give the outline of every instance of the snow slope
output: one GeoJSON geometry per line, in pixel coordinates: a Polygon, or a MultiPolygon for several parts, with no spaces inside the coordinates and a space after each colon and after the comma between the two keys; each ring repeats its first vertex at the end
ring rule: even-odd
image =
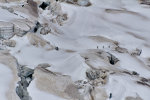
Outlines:
{"type": "Polygon", "coordinates": [[[7,93],[9,89],[8,85],[9,86],[12,79],[13,79],[12,76],[13,76],[11,70],[9,69],[10,68],[2,64],[0,64],[1,68],[0,69],[0,77],[1,81],[0,85],[1,85],[0,91],[1,97],[2,100],[7,100],[6,93],[7,93]],[[5,77],[4,78],[4,76],[5,76],[5,77]]]}
{"type": "MultiPolygon", "coordinates": [[[[89,81],[86,76],[87,69],[108,70],[108,79],[105,85],[101,85],[95,86],[95,90],[91,92],[94,98],[93,100],[109,100],[110,93],[112,93],[112,100],[127,100],[126,98],[130,96],[134,98],[138,97],[141,100],[150,100],[149,91],[150,93],[150,87],[140,84],[136,83],[143,77],[149,80],[150,78],[150,60],[149,62],[150,56],[150,27],[149,29],[150,21],[150,16],[149,7],[145,5],[141,5],[138,0],[91,0],[91,6],[87,7],[83,7],[62,2],[60,3],[62,9],[68,16],[68,20],[64,22],[63,26],[54,25],[57,31],[62,32],[61,34],[56,34],[50,33],[46,35],[42,35],[38,33],[31,33],[38,35],[41,39],[39,40],[50,42],[44,46],[36,46],[31,43],[27,35],[20,37],[15,36],[11,39],[16,41],[16,47],[12,48],[11,47],[7,47],[12,55],[18,60],[19,64],[23,65],[27,65],[29,68],[36,69],[38,64],[43,63],[47,63],[51,65],[51,67],[45,68],[45,73],[36,73],[35,77],[28,88],[29,95],[31,96],[33,100],[42,100],[40,99],[49,100],[50,97],[53,100],[76,100],[70,96],[71,92],[66,99],[64,95],[69,87],[65,87],[62,91],[58,89],[52,89],[49,93],[47,88],[52,86],[61,87],[65,81],[64,79],[61,85],[60,79],[56,80],[59,84],[47,83],[41,82],[41,84],[45,84],[41,90],[39,85],[37,79],[43,75],[46,75],[45,81],[51,82],[55,80],[49,75],[57,73],[56,76],[58,78],[63,76],[67,76],[69,80],[75,83],[76,81],[83,80],[90,84],[83,86],[84,92],[79,89],[81,96],[83,100],[92,100],[92,96],[85,92],[89,89],[91,85],[89,81]],[[114,65],[110,64],[109,60],[105,58],[107,58],[108,52],[114,55],[114,56],[120,60],[114,65]],[[127,50],[127,52],[119,53],[115,48],[118,46],[127,50]],[[141,55],[132,55],[133,51],[134,53],[137,48],[142,50],[141,55]],[[138,73],[140,75],[130,75],[133,71],[138,73]],[[59,47],[58,51],[55,50],[54,47],[59,47]],[[106,91],[107,96],[104,96],[105,92],[106,91]],[[99,90],[100,88],[101,92],[96,92],[99,90]],[[105,53],[100,53],[101,50],[105,53]],[[129,73],[122,73],[125,71],[129,73]],[[59,90],[60,94],[56,92],[59,90]],[[100,98],[102,96],[105,98],[100,98]]],[[[7,11],[0,9],[0,20],[10,20],[18,18],[14,15],[10,16],[5,15],[11,15],[7,11]]],[[[20,15],[27,16],[25,15],[20,13],[20,15]]],[[[150,82],[146,83],[150,84],[150,82]]]]}

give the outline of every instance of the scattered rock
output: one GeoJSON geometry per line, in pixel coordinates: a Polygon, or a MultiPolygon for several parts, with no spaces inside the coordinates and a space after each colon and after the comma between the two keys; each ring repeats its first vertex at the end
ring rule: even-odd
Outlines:
{"type": "Polygon", "coordinates": [[[86,72],[86,76],[88,79],[91,85],[92,84],[96,86],[100,83],[102,84],[106,84],[107,80],[107,75],[106,71],[102,70],[98,70],[88,69],[86,72]]]}
{"type": "Polygon", "coordinates": [[[86,71],[86,77],[90,80],[94,80],[100,78],[100,71],[96,70],[92,70],[90,69],[86,71]]]}
{"type": "Polygon", "coordinates": [[[142,50],[140,49],[135,48],[137,49],[133,51],[130,53],[130,54],[134,56],[140,56],[142,52],[142,50]]]}
{"type": "Polygon", "coordinates": [[[118,46],[114,49],[118,52],[121,53],[127,53],[129,51],[125,48],[122,48],[118,46]]]}
{"type": "Polygon", "coordinates": [[[10,47],[15,47],[16,45],[16,41],[14,40],[5,40],[4,39],[3,44],[10,47]]]}
{"type": "Polygon", "coordinates": [[[66,21],[68,19],[67,14],[61,14],[63,15],[58,15],[56,18],[57,23],[60,25],[64,24],[62,22],[66,21]]]}
{"type": "Polygon", "coordinates": [[[47,25],[49,24],[44,24],[40,31],[40,34],[45,35],[51,32],[51,28],[47,25]]]}

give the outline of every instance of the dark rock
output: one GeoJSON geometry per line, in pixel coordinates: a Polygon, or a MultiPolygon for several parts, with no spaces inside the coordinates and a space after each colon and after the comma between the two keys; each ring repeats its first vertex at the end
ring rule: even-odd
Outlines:
{"type": "Polygon", "coordinates": [[[54,49],[58,51],[60,49],[58,47],[54,47],[56,48],[54,49]]]}
{"type": "Polygon", "coordinates": [[[129,74],[127,75],[131,75],[133,74],[128,71],[124,71],[121,73],[129,74]]]}
{"type": "Polygon", "coordinates": [[[24,67],[26,66],[22,67],[21,75],[25,77],[25,78],[29,77],[33,78],[31,76],[34,72],[34,70],[26,67],[24,67]]]}
{"type": "Polygon", "coordinates": [[[21,77],[21,81],[20,82],[23,87],[26,88],[28,87],[30,82],[27,82],[26,78],[25,77],[21,77]]]}
{"type": "Polygon", "coordinates": [[[144,82],[148,82],[149,80],[145,78],[141,78],[141,81],[144,82]]]}
{"type": "Polygon", "coordinates": [[[112,93],[110,93],[109,98],[110,100],[112,97],[112,93]]]}
{"type": "Polygon", "coordinates": [[[41,24],[38,22],[37,22],[35,27],[33,28],[33,32],[36,33],[39,28],[40,26],[41,28],[41,24]]]}
{"type": "MultiPolygon", "coordinates": [[[[21,84],[18,84],[20,85],[16,87],[16,92],[20,98],[22,100],[23,100],[24,97],[28,97],[28,92],[23,88],[21,84]]],[[[30,100],[28,99],[26,99],[26,100],[30,100]]],[[[24,100],[25,100],[25,99],[24,99],[24,100]]]]}
{"type": "Polygon", "coordinates": [[[137,72],[133,71],[132,74],[133,75],[139,75],[137,72]]]}
{"type": "Polygon", "coordinates": [[[21,100],[32,100],[28,93],[27,88],[32,80],[33,79],[32,76],[33,72],[34,74],[34,70],[29,68],[25,66],[18,65],[18,76],[19,76],[21,80],[18,82],[18,86],[16,88],[16,92],[18,96],[19,96],[21,100]]]}
{"type": "Polygon", "coordinates": [[[150,89],[150,84],[144,83],[146,82],[137,81],[137,83],[141,85],[148,86],[150,89]]]}
{"type": "Polygon", "coordinates": [[[39,6],[39,7],[43,9],[44,10],[51,4],[44,2],[39,6]]]}
{"type": "Polygon", "coordinates": [[[108,57],[110,64],[114,65],[120,60],[117,58],[113,55],[109,53],[108,52],[109,56],[108,57]]]}

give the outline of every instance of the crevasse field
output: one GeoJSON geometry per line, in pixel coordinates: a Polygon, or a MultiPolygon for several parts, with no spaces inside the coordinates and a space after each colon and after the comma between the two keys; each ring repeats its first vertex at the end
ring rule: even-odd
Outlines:
{"type": "Polygon", "coordinates": [[[150,4],[150,0],[0,0],[0,100],[150,100],[150,4]]]}

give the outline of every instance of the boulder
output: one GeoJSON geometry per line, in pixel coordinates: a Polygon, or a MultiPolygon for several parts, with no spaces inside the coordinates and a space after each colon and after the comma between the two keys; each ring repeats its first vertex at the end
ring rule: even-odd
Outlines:
{"type": "Polygon", "coordinates": [[[43,3],[38,6],[44,10],[49,6],[49,3],[45,2],[41,2],[43,3]]]}

